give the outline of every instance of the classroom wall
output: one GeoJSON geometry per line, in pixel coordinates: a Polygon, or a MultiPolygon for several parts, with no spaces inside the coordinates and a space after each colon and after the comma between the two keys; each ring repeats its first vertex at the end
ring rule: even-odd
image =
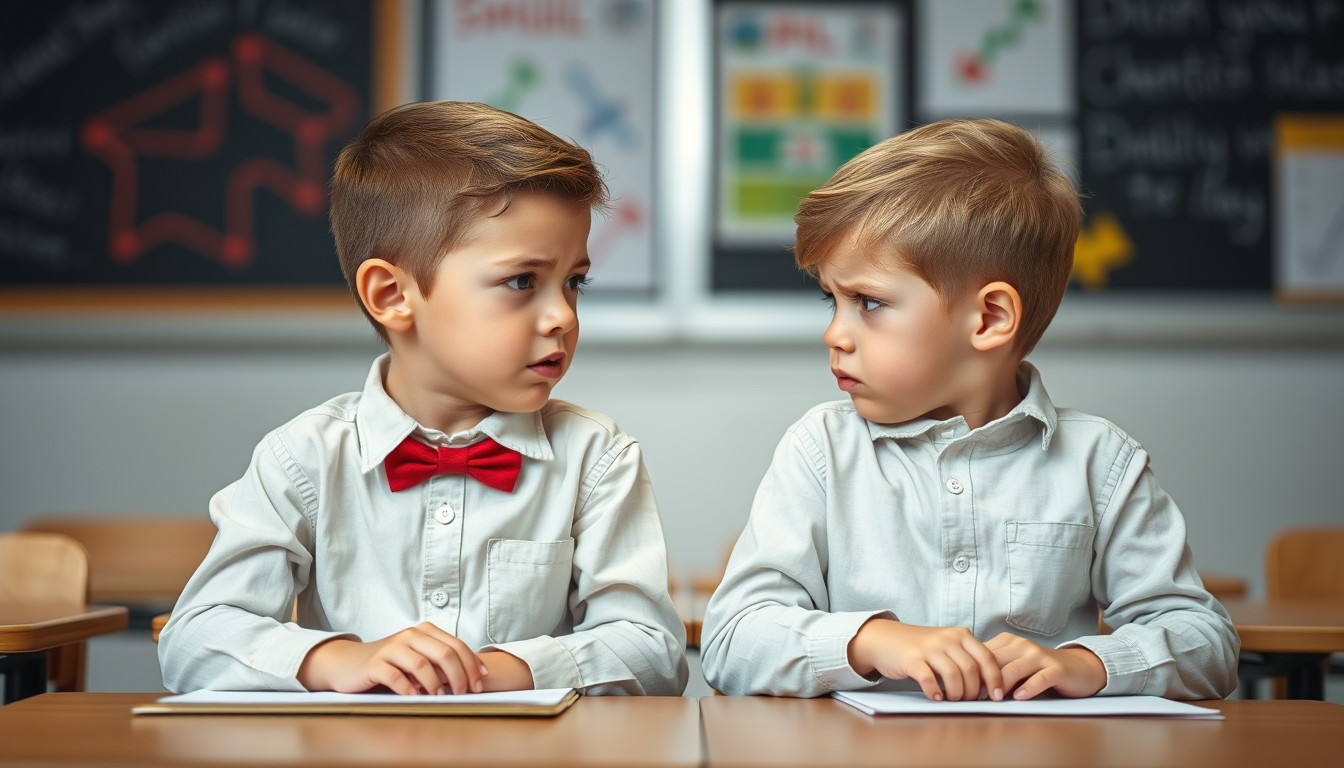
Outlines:
{"type": "MultiPolygon", "coordinates": [[[[0,531],[16,528],[29,516],[50,512],[204,514],[210,495],[242,473],[260,436],[306,407],[360,386],[378,346],[371,339],[346,345],[109,348],[0,346],[0,531]]],[[[1047,343],[1033,355],[1056,402],[1103,414],[1125,427],[1152,452],[1158,476],[1184,510],[1198,566],[1243,575],[1259,588],[1263,545],[1275,529],[1290,525],[1344,521],[1337,476],[1344,454],[1337,437],[1344,432],[1344,346],[1057,344],[1047,343]]],[[[714,571],[748,511],[754,490],[784,429],[813,403],[838,397],[820,344],[595,344],[586,345],[556,395],[605,411],[641,441],[661,505],[672,563],[680,575],[714,571]]]]}

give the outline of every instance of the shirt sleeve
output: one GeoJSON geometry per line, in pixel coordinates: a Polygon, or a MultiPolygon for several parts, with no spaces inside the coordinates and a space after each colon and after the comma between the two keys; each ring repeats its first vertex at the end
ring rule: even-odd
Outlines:
{"type": "Polygon", "coordinates": [[[1206,699],[1227,697],[1235,688],[1240,642],[1227,611],[1205,590],[1193,564],[1183,517],[1173,500],[1156,482],[1145,451],[1135,446],[1132,453],[1122,454],[1111,475],[1118,478],[1114,492],[1103,508],[1098,531],[1092,577],[1094,594],[1103,607],[1102,620],[1114,630],[1109,634],[1087,637],[1065,644],[1086,647],[1101,659],[1107,671],[1107,682],[1100,695],[1143,694],[1178,699],[1206,699]]]}
{"type": "Polygon", "coordinates": [[[210,504],[210,515],[219,532],[208,553],[184,589],[159,639],[158,654],[166,688],[176,693],[197,690],[303,690],[297,679],[298,667],[316,644],[344,634],[303,628],[291,621],[295,597],[307,584],[312,563],[311,515],[316,505],[316,492],[291,458],[282,441],[273,432],[255,451],[245,476],[215,495],[210,504]]]}
{"type": "Polygon", "coordinates": [[[570,599],[573,633],[484,646],[481,650],[503,650],[522,659],[530,667],[536,688],[575,687],[589,694],[680,695],[688,681],[684,627],[670,598],[666,548],[654,494],[637,442],[623,435],[588,473],[573,530],[575,544],[570,599]]]}
{"type": "Polygon", "coordinates": [[[795,425],[782,440],[756,494],[748,522],[732,554],[723,580],[707,605],[702,638],[702,665],[707,682],[718,692],[733,695],[758,694],[816,697],[835,690],[867,689],[879,681],[860,676],[848,663],[848,646],[858,629],[872,617],[896,618],[890,611],[830,612],[825,577],[827,571],[826,516],[827,505],[821,453],[812,440],[795,425]]]}

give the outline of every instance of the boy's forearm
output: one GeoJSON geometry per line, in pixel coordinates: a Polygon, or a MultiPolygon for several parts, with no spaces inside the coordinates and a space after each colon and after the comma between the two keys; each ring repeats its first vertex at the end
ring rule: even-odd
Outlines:
{"type": "Polygon", "coordinates": [[[322,643],[312,648],[302,661],[296,676],[299,683],[309,691],[331,690],[333,688],[331,670],[339,666],[342,647],[351,645],[352,641],[336,638],[322,643]]]}
{"type": "Polygon", "coordinates": [[[503,651],[487,651],[479,654],[479,658],[489,671],[489,674],[482,678],[485,691],[502,691],[529,690],[535,688],[531,669],[522,659],[503,651]]]}

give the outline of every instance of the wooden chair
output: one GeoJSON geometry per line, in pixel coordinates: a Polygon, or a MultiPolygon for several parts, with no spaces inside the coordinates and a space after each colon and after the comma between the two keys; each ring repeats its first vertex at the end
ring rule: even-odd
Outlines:
{"type": "MultiPolygon", "coordinates": [[[[58,533],[17,532],[0,534],[0,600],[21,602],[26,601],[84,605],[88,602],[88,561],[84,548],[73,538],[58,533]]],[[[48,677],[56,690],[61,692],[82,691],[85,687],[86,643],[74,643],[48,651],[48,677]]]]}
{"type": "MultiPolygon", "coordinates": [[[[1336,600],[1344,602],[1344,526],[1315,526],[1286,529],[1276,534],[1267,545],[1265,555],[1265,577],[1267,600],[1336,600]]],[[[1283,670],[1250,654],[1244,654],[1240,672],[1243,688],[1254,685],[1258,679],[1272,678],[1275,698],[1284,697],[1283,670]]],[[[1254,695],[1251,689],[1244,691],[1249,697],[1254,695]]]]}
{"type": "Polygon", "coordinates": [[[1290,529],[1279,532],[1267,546],[1265,563],[1266,589],[1268,599],[1334,599],[1344,601],[1344,526],[1321,526],[1290,529]]]}
{"type": "Polygon", "coordinates": [[[148,628],[151,616],[170,609],[188,580],[202,561],[217,531],[206,516],[51,515],[29,519],[24,526],[24,530],[64,534],[81,543],[88,555],[89,601],[96,603],[128,606],[132,628],[148,628]]]}

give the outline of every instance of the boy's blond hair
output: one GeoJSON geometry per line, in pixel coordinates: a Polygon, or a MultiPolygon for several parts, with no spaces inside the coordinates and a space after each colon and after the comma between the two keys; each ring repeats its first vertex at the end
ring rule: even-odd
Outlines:
{"type": "MultiPolygon", "coordinates": [[[[605,209],[608,192],[589,152],[516,115],[479,103],[443,101],[405,104],[375,117],[340,153],[333,172],[330,193],[330,222],[343,274],[358,299],[354,275],[365,260],[380,257],[407,270],[426,296],[433,290],[436,269],[445,254],[465,241],[478,217],[500,215],[508,206],[512,192],[541,191],[590,209],[605,209]]],[[[370,317],[380,336],[387,340],[385,329],[370,317]]]]}
{"type": "Polygon", "coordinates": [[[818,266],[851,230],[862,251],[876,263],[892,263],[909,268],[931,285],[947,305],[964,290],[1000,280],[1017,288],[1024,306],[1015,349],[1023,356],[1030,352],[1049,324],[1061,301],[1070,275],[1081,218],[1078,195],[1071,181],[1051,164],[1046,153],[1029,132],[992,118],[937,121],[885,140],[850,160],[826,183],[807,196],[796,215],[797,232],[795,251],[797,265],[815,276],[818,266]]]}

